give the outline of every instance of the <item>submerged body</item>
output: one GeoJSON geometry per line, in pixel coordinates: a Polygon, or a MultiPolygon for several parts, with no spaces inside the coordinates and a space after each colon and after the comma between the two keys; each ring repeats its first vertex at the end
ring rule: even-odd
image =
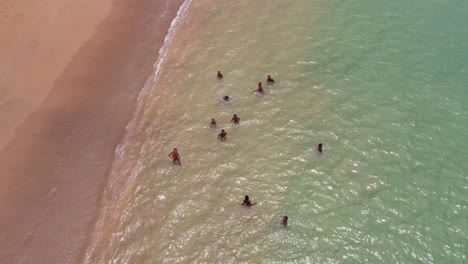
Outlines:
{"type": "Polygon", "coordinates": [[[221,140],[225,140],[227,135],[226,131],[223,129],[222,129],[220,133],[218,135],[218,139],[221,140]]]}
{"type": "Polygon", "coordinates": [[[235,124],[239,124],[240,120],[240,118],[236,115],[238,114],[234,114],[233,119],[232,117],[231,122],[235,124]]]}
{"type": "Polygon", "coordinates": [[[168,154],[168,158],[169,156],[173,161],[173,163],[177,163],[175,164],[181,165],[180,155],[179,154],[177,148],[174,148],[172,152],[168,154]]]}
{"type": "Polygon", "coordinates": [[[256,90],[254,90],[254,94],[255,92],[258,93],[264,95],[265,91],[264,93],[264,90],[262,86],[262,83],[260,82],[259,81],[258,86],[256,90]]]}

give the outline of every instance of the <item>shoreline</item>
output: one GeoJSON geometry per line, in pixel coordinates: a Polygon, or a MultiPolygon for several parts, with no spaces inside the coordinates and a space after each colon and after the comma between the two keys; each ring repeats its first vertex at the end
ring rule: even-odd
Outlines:
{"type": "Polygon", "coordinates": [[[3,209],[0,215],[1,248],[0,257],[6,263],[75,263],[83,261],[86,247],[97,220],[104,191],[117,147],[125,134],[125,129],[134,110],[137,97],[151,74],[173,18],[183,1],[144,0],[133,4],[131,0],[114,0],[108,16],[97,27],[91,37],[84,42],[69,64],[64,69],[38,110],[32,113],[16,130],[12,138],[0,153],[0,172],[2,176],[0,205],[3,209]]]}
{"type": "Polygon", "coordinates": [[[134,152],[138,148],[130,148],[135,146],[133,139],[135,138],[134,129],[141,121],[141,117],[147,104],[153,89],[161,76],[160,72],[167,59],[168,50],[171,45],[174,38],[178,31],[180,25],[184,22],[192,0],[184,0],[179,7],[176,15],[172,21],[164,40],[164,44],[160,48],[158,58],[154,65],[154,72],[147,79],[145,84],[139,93],[134,111],[131,119],[127,126],[127,130],[116,150],[116,156],[113,162],[111,171],[108,176],[108,181],[103,193],[102,203],[94,229],[90,237],[88,246],[85,250],[84,254],[83,263],[105,263],[111,260],[109,253],[113,246],[112,241],[115,228],[120,224],[114,213],[121,214],[123,209],[121,205],[126,203],[130,197],[128,191],[129,185],[131,186],[135,179],[131,168],[135,168],[139,165],[133,161],[129,167],[128,161],[125,157],[139,154],[134,152]]]}

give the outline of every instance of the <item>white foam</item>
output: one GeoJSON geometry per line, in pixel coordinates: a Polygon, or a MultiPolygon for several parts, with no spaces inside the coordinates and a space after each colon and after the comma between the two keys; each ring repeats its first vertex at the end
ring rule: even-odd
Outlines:
{"type": "Polygon", "coordinates": [[[177,30],[185,19],[187,15],[190,6],[193,0],[186,0],[180,7],[178,11],[176,16],[171,23],[171,25],[165,38],[163,46],[160,48],[159,53],[158,59],[154,65],[155,71],[152,76],[150,76],[147,82],[142,90],[141,90],[137,101],[141,100],[142,96],[146,95],[153,87],[153,85],[159,77],[161,68],[166,60],[168,50],[177,32],[177,30]]]}
{"type": "MultiPolygon", "coordinates": [[[[120,200],[116,197],[116,192],[121,191],[120,198],[125,197],[126,190],[111,190],[118,185],[118,176],[122,174],[119,169],[129,151],[129,140],[127,140],[133,136],[129,134],[129,130],[139,121],[134,119],[138,112],[139,106],[141,107],[144,102],[148,97],[149,93],[153,87],[160,74],[160,70],[166,60],[167,52],[177,32],[177,30],[187,16],[187,13],[192,2],[192,0],[186,0],[179,8],[176,17],[172,20],[171,25],[165,38],[164,43],[159,52],[159,56],[154,66],[155,71],[148,79],[139,94],[137,100],[137,108],[126,128],[127,132],[123,141],[115,148],[115,159],[113,163],[111,173],[109,177],[104,196],[108,199],[112,199],[112,207],[110,204],[106,204],[101,211],[96,224],[95,236],[92,240],[86,252],[84,263],[93,263],[95,259],[99,259],[103,256],[97,256],[95,251],[103,237],[105,235],[103,230],[104,224],[108,218],[115,217],[110,210],[118,208],[119,201],[115,201],[114,199],[120,200]]],[[[135,180],[143,165],[138,161],[135,167],[130,170],[130,176],[126,179],[119,179],[124,181],[126,186],[130,185],[135,180]]],[[[167,12],[163,12],[162,16],[167,16],[167,12]]],[[[104,205],[107,201],[103,201],[104,205]]]]}

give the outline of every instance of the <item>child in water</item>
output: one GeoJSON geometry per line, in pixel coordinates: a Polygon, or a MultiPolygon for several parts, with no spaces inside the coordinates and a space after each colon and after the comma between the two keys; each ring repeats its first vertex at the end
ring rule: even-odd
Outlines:
{"type": "Polygon", "coordinates": [[[317,147],[317,151],[321,153],[322,153],[323,148],[322,147],[322,143],[319,143],[317,147]]]}
{"type": "Polygon", "coordinates": [[[222,73],[220,72],[222,71],[218,71],[217,73],[217,77],[218,79],[222,79],[223,77],[222,73]]]}

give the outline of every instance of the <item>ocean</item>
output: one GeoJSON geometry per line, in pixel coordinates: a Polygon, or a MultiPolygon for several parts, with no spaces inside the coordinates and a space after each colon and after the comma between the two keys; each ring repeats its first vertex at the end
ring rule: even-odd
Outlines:
{"type": "Polygon", "coordinates": [[[127,128],[127,134],[117,150],[117,157],[107,189],[96,235],[87,256],[87,263],[467,263],[468,197],[468,47],[468,0],[395,1],[371,0],[266,0],[262,1],[236,0],[187,0],[173,24],[155,71],[140,95],[136,112],[127,128]],[[183,166],[175,165],[167,156],[174,148],[178,148],[183,166]],[[256,205],[248,208],[239,205],[247,194],[256,205]],[[258,81],[263,83],[265,95],[254,94],[258,81]],[[222,128],[227,131],[227,140],[221,141],[216,137],[222,128]],[[235,113],[241,118],[239,126],[229,122],[235,113]],[[290,218],[287,228],[279,224],[284,214],[290,218]],[[265,81],[268,73],[277,81],[271,85],[265,81]],[[225,75],[221,81],[215,77],[218,69],[225,75]],[[210,128],[211,117],[217,120],[217,128],[210,128]],[[323,143],[323,153],[315,151],[318,143],[323,143]],[[226,95],[232,98],[227,103],[220,99],[226,95]]]}

